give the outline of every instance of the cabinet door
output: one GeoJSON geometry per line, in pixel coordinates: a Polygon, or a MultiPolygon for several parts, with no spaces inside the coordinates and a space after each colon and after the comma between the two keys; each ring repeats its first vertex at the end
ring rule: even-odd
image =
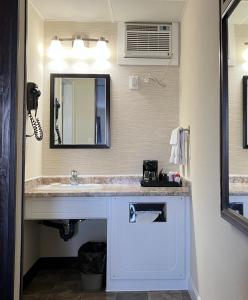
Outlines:
{"type": "Polygon", "coordinates": [[[119,197],[121,198],[112,199],[110,209],[111,242],[110,249],[111,265],[110,269],[111,273],[111,279],[183,279],[185,276],[185,244],[186,226],[185,222],[186,204],[183,198],[177,197],[119,197]],[[129,203],[142,203],[144,202],[166,203],[167,207],[167,222],[144,224],[146,223],[129,223],[129,203]]]}
{"type": "Polygon", "coordinates": [[[231,208],[236,211],[240,214],[247,218],[248,218],[248,196],[230,196],[229,199],[229,203],[231,208]]]}

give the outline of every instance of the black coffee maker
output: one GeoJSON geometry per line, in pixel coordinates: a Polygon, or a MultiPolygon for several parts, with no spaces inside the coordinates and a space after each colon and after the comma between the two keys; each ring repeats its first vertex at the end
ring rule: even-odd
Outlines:
{"type": "Polygon", "coordinates": [[[159,174],[158,176],[158,161],[156,160],[144,160],[143,163],[143,177],[140,183],[142,187],[178,187],[182,186],[182,181],[178,182],[170,181],[169,182],[167,174],[162,172],[162,169],[159,174]]]}
{"type": "Polygon", "coordinates": [[[158,161],[156,160],[144,160],[143,163],[143,182],[150,183],[159,181],[158,180],[158,161]]]}

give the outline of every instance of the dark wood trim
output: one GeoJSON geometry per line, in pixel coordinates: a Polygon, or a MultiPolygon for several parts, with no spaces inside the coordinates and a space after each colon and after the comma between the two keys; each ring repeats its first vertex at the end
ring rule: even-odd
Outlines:
{"type": "Polygon", "coordinates": [[[248,126],[247,119],[247,88],[248,86],[247,82],[248,80],[248,76],[243,76],[243,148],[247,149],[248,148],[248,144],[247,133],[248,133],[247,126],[248,126]]]}
{"type": "Polygon", "coordinates": [[[111,95],[110,90],[111,90],[110,81],[110,76],[107,76],[106,79],[106,132],[105,134],[106,144],[110,149],[110,121],[111,123],[110,114],[110,99],[111,95]]]}
{"type": "Polygon", "coordinates": [[[97,142],[97,82],[95,78],[94,82],[95,88],[95,100],[94,98],[95,104],[95,115],[94,113],[95,120],[94,125],[95,123],[94,134],[94,140],[96,144],[97,142]]]}
{"type": "Polygon", "coordinates": [[[72,148],[77,149],[109,149],[110,147],[109,145],[105,144],[98,144],[92,145],[88,144],[84,144],[72,145],[69,144],[65,145],[53,145],[49,147],[52,149],[74,149],[72,148]]]}
{"type": "Polygon", "coordinates": [[[25,174],[26,142],[26,115],[27,99],[26,95],[27,93],[26,89],[27,83],[27,63],[26,65],[27,59],[27,33],[28,17],[27,19],[28,13],[28,1],[24,0],[24,27],[25,25],[24,32],[24,42],[25,46],[24,51],[24,78],[23,82],[24,86],[23,91],[23,134],[22,163],[22,175],[23,179],[22,188],[23,193],[22,196],[22,212],[21,216],[22,220],[21,225],[21,257],[20,262],[21,260],[20,273],[20,300],[24,299],[23,298],[24,279],[23,274],[24,252],[24,203],[25,181],[25,174]]]}
{"type": "Polygon", "coordinates": [[[17,66],[18,44],[18,10],[19,0],[2,0],[0,3],[0,238],[0,300],[12,300],[14,297],[14,276],[15,248],[16,204],[16,150],[17,104],[17,66]]]}
{"type": "Polygon", "coordinates": [[[235,0],[220,0],[221,6],[220,4],[221,10],[221,14],[224,15],[235,0]]]}
{"type": "Polygon", "coordinates": [[[246,218],[241,215],[237,213],[233,210],[229,208],[227,209],[223,209],[221,213],[222,217],[236,227],[240,230],[247,234],[248,232],[248,225],[247,218],[246,218]]]}
{"type": "Polygon", "coordinates": [[[227,64],[228,58],[227,47],[222,47],[228,39],[228,35],[226,23],[226,19],[220,19],[220,63],[221,67],[220,74],[220,81],[221,85],[220,90],[220,99],[221,99],[220,103],[221,105],[220,110],[221,114],[220,119],[220,133],[221,133],[220,137],[221,147],[220,152],[221,150],[221,210],[228,208],[229,196],[229,138],[228,131],[229,133],[228,122],[228,90],[223,87],[228,86],[228,62],[227,64]]]}
{"type": "Polygon", "coordinates": [[[110,75],[108,74],[61,74],[57,73],[57,74],[54,73],[50,75],[50,148],[53,149],[70,149],[74,148],[79,149],[85,148],[86,149],[103,149],[110,148],[110,75]],[[104,144],[99,144],[91,145],[87,144],[77,145],[55,145],[54,142],[55,137],[54,134],[54,84],[55,78],[69,78],[67,77],[76,78],[105,78],[106,80],[106,139],[106,143],[104,144]]]}
{"type": "MultiPolygon", "coordinates": [[[[228,19],[238,4],[239,4],[240,0],[233,0],[228,2],[228,8],[223,12],[225,13],[220,13],[220,143],[220,149],[221,167],[220,165],[221,172],[220,181],[221,189],[221,216],[226,220],[239,229],[247,234],[248,234],[248,220],[241,215],[238,214],[233,210],[229,208],[229,118],[228,95],[228,19]]],[[[222,7],[222,0],[220,0],[220,7],[222,7]]]]}
{"type": "Polygon", "coordinates": [[[27,288],[28,286],[32,281],[35,277],[39,271],[43,270],[56,269],[61,269],[65,268],[78,267],[78,258],[76,257],[42,257],[37,260],[34,264],[23,277],[23,289],[27,288]]]}

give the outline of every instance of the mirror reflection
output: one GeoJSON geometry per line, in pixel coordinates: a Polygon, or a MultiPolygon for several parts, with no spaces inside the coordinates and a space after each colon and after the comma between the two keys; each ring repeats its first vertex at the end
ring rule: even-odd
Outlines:
{"type": "Polygon", "coordinates": [[[109,88],[109,75],[87,75],[51,74],[51,147],[57,147],[55,148],[65,147],[96,148],[109,146],[109,88]]]}
{"type": "Polygon", "coordinates": [[[228,100],[229,110],[229,208],[236,212],[238,214],[248,218],[248,167],[247,122],[247,85],[248,65],[248,1],[240,1],[238,5],[228,19],[228,92],[229,96],[228,100]]]}

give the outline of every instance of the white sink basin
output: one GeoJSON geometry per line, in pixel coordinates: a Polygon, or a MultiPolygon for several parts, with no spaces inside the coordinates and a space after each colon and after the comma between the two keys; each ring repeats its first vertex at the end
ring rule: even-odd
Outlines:
{"type": "Polygon", "coordinates": [[[75,185],[69,184],[64,184],[57,183],[53,184],[41,186],[42,189],[49,189],[55,190],[53,189],[60,190],[72,190],[76,189],[77,190],[92,189],[96,189],[101,188],[101,185],[99,184],[79,184],[75,185]]]}

